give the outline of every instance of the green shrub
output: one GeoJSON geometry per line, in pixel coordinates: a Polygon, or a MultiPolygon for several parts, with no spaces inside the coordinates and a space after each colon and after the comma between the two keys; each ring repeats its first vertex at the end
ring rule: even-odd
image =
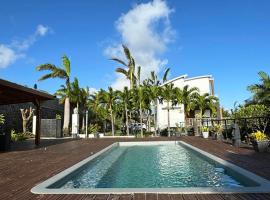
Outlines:
{"type": "Polygon", "coordinates": [[[98,131],[98,127],[99,129],[98,124],[90,124],[88,128],[89,135],[90,134],[99,132],[98,131]]]}
{"type": "Polygon", "coordinates": [[[203,126],[202,128],[202,132],[208,132],[209,130],[210,129],[206,126],[203,126]]]}
{"type": "Polygon", "coordinates": [[[5,122],[5,118],[3,114],[0,114],[0,125],[3,125],[5,122]]]}
{"type": "Polygon", "coordinates": [[[12,130],[11,133],[11,141],[15,142],[18,141],[24,141],[24,140],[28,139],[28,135],[27,135],[24,133],[16,133],[15,130],[12,130]]]}

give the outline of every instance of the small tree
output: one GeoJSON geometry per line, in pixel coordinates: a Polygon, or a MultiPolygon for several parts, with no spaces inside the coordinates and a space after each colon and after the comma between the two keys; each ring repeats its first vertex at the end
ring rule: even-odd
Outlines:
{"type": "Polygon", "coordinates": [[[27,125],[29,121],[33,115],[34,110],[31,106],[29,109],[20,109],[22,118],[23,120],[23,133],[27,133],[27,125]]]}

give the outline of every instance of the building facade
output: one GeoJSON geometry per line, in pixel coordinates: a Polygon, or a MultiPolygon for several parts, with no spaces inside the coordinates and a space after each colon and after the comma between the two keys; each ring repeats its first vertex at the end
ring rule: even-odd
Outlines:
{"type": "MultiPolygon", "coordinates": [[[[162,85],[170,84],[168,83],[173,83],[175,88],[176,87],[177,87],[181,89],[185,86],[187,85],[190,87],[197,87],[199,90],[199,92],[202,96],[202,94],[209,93],[210,95],[214,95],[214,80],[212,76],[210,75],[201,76],[189,78],[188,79],[187,75],[183,75],[168,81],[162,85]]],[[[176,127],[176,124],[184,124],[185,120],[185,117],[184,108],[183,104],[179,104],[174,106],[169,106],[171,107],[170,112],[170,127],[176,127]]],[[[167,128],[168,122],[167,106],[167,102],[162,102],[164,103],[158,103],[157,108],[156,114],[157,118],[157,128],[160,130],[167,128]]],[[[210,117],[210,113],[211,112],[207,111],[203,114],[210,117]]]]}

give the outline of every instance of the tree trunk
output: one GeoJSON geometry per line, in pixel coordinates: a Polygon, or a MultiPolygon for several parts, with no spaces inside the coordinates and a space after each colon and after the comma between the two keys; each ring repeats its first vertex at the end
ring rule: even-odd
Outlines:
{"type": "Polygon", "coordinates": [[[65,100],[64,107],[64,118],[63,131],[64,135],[68,135],[69,133],[70,116],[70,100],[68,96],[65,100]]]}
{"type": "Polygon", "coordinates": [[[23,133],[26,133],[27,131],[27,126],[28,120],[27,119],[23,119],[23,133]]]}
{"type": "Polygon", "coordinates": [[[126,124],[126,130],[128,137],[129,135],[129,127],[128,114],[127,106],[125,103],[125,110],[126,124]]]}
{"type": "Polygon", "coordinates": [[[157,123],[156,125],[157,121],[156,117],[157,109],[157,99],[155,99],[154,104],[154,110],[155,108],[154,113],[154,128],[155,136],[157,136],[157,123]]]}
{"type": "Polygon", "coordinates": [[[171,136],[170,131],[170,114],[169,101],[167,101],[167,106],[168,116],[167,114],[168,120],[168,137],[170,137],[171,136]]]}
{"type": "Polygon", "coordinates": [[[85,134],[86,133],[85,126],[85,116],[83,111],[82,125],[82,130],[85,134]]]}
{"type": "Polygon", "coordinates": [[[111,121],[111,126],[112,136],[114,136],[114,130],[115,132],[114,127],[114,119],[112,109],[110,109],[111,121]]]}
{"type": "Polygon", "coordinates": [[[141,130],[140,129],[141,135],[142,138],[143,136],[143,128],[142,124],[143,126],[142,122],[143,124],[142,114],[142,110],[141,101],[140,104],[140,110],[139,108],[140,116],[141,130]]]}

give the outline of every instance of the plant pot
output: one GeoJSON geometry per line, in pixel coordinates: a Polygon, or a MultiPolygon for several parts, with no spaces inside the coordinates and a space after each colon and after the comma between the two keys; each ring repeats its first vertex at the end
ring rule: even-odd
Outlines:
{"type": "Polygon", "coordinates": [[[204,138],[208,138],[209,136],[209,132],[202,132],[203,139],[204,138]]]}
{"type": "Polygon", "coordinates": [[[269,140],[259,141],[254,140],[252,143],[253,145],[254,150],[258,152],[266,152],[268,148],[269,142],[269,140]]]}

